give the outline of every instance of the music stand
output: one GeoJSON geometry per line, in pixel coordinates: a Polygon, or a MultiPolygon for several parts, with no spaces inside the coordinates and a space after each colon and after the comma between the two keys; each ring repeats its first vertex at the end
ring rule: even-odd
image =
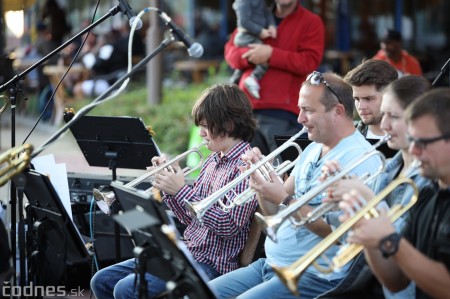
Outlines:
{"type": "Polygon", "coordinates": [[[48,177],[34,170],[28,170],[22,173],[24,174],[26,181],[24,192],[29,202],[27,210],[30,214],[29,221],[29,229],[33,228],[35,235],[33,248],[29,247],[31,265],[29,268],[36,273],[37,286],[59,286],[65,275],[68,267],[83,264],[90,261],[90,257],[83,238],[69,216],[48,177]]]}
{"type": "MultiPolygon", "coordinates": [[[[298,156],[298,152],[293,146],[289,147],[281,153],[280,154],[281,157],[283,161],[294,161],[298,156]]],[[[295,141],[300,147],[303,151],[312,141],[308,139],[306,135],[301,135],[306,137],[300,137],[295,140],[295,141]]],[[[279,135],[275,135],[274,137],[277,147],[279,147],[292,137],[292,136],[279,135]]]]}
{"type": "Polygon", "coordinates": [[[125,212],[121,215],[115,215],[114,219],[129,231],[138,245],[134,251],[138,261],[137,266],[140,279],[139,292],[139,298],[147,298],[147,284],[145,280],[145,273],[148,272],[168,282],[167,287],[168,294],[178,298],[188,294],[190,298],[216,298],[214,292],[208,287],[206,274],[196,263],[185,246],[179,239],[173,220],[167,214],[163,204],[156,201],[149,193],[123,186],[120,182],[112,182],[111,187],[114,191],[125,212]]]}
{"type": "MultiPolygon", "coordinates": [[[[70,129],[89,165],[94,166],[107,167],[112,170],[112,181],[117,180],[116,168],[143,169],[151,165],[151,159],[155,156],[160,155],[159,151],[149,131],[140,118],[130,117],[83,116],[69,128],[70,129]]],[[[119,227],[115,224],[114,232],[115,236],[115,242],[116,262],[119,262],[121,258],[120,237],[120,232],[119,227]]],[[[113,213],[119,209],[114,204],[111,208],[113,213]]]]}
{"type": "MultiPolygon", "coordinates": [[[[159,151],[149,131],[140,118],[132,117],[83,116],[69,128],[70,129],[87,161],[90,166],[108,167],[113,170],[117,168],[144,169],[151,164],[152,157],[160,155],[159,151]]],[[[114,176],[113,180],[117,179],[114,176]]]]}

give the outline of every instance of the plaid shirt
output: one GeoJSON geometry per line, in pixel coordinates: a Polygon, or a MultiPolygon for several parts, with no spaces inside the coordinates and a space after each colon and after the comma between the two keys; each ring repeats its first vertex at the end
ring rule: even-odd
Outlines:
{"type": "MultiPolygon", "coordinates": [[[[198,177],[192,186],[185,185],[175,196],[164,194],[164,201],[180,221],[187,226],[184,233],[186,244],[194,258],[198,261],[213,266],[219,272],[223,274],[239,267],[239,254],[247,241],[251,219],[257,207],[256,199],[242,206],[236,207],[229,212],[223,212],[217,202],[206,211],[202,219],[203,224],[193,217],[186,208],[185,200],[192,202],[201,200],[223,187],[241,174],[238,167],[245,164],[241,159],[241,155],[251,148],[247,142],[241,141],[221,158],[219,153],[212,153],[205,162],[198,177]]],[[[234,188],[235,194],[238,194],[249,188],[249,180],[245,180],[234,188]]],[[[236,196],[229,193],[226,199],[221,199],[227,204],[236,196]]]]}

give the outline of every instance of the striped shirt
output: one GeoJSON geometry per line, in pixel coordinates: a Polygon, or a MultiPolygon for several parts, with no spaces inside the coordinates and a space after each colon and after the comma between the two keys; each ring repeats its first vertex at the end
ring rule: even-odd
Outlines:
{"type": "MultiPolygon", "coordinates": [[[[224,212],[217,202],[205,212],[201,223],[189,213],[186,207],[185,200],[192,202],[200,201],[229,183],[241,174],[239,167],[246,164],[240,158],[250,147],[247,142],[241,141],[223,156],[217,152],[210,155],[206,160],[197,179],[192,186],[185,185],[175,196],[164,194],[164,201],[180,221],[187,226],[184,233],[186,244],[192,255],[198,261],[213,266],[219,273],[224,274],[239,267],[239,255],[247,241],[251,219],[257,207],[257,200],[253,200],[245,205],[233,208],[230,212],[224,212]]],[[[245,180],[234,188],[235,193],[231,192],[222,201],[227,204],[238,194],[249,188],[249,180],[245,180]]]]}

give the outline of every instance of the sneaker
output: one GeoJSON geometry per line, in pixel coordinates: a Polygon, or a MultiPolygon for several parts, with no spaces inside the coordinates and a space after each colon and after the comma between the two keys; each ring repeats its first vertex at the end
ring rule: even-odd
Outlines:
{"type": "Polygon", "coordinates": [[[236,69],[233,73],[231,77],[229,79],[229,83],[238,85],[243,72],[241,71],[243,70],[236,69]]]}
{"type": "Polygon", "coordinates": [[[254,97],[258,99],[260,98],[259,92],[260,88],[260,86],[255,77],[251,76],[248,76],[244,81],[244,85],[247,89],[250,94],[254,97]]]}

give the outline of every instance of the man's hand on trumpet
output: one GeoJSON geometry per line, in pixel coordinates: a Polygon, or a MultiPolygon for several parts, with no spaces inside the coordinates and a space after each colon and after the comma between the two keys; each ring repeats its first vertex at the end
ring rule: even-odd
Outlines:
{"type": "MultiPolygon", "coordinates": [[[[373,191],[365,185],[361,178],[356,177],[352,176],[348,176],[344,178],[331,185],[326,189],[324,193],[324,198],[321,200],[326,203],[339,202],[343,199],[343,195],[347,193],[350,190],[358,190],[359,194],[360,192],[364,198],[372,198],[374,195],[373,191]]],[[[336,161],[327,161],[321,169],[322,175],[319,179],[323,182],[330,178],[331,178],[341,170],[340,164],[336,161]]]]}
{"type": "MultiPolygon", "coordinates": [[[[379,208],[379,216],[374,218],[366,219],[364,217],[354,225],[352,231],[350,231],[347,237],[347,243],[353,243],[360,244],[368,248],[378,249],[380,244],[380,240],[391,233],[395,232],[395,229],[390,220],[387,214],[387,208],[379,208]]],[[[343,199],[339,204],[339,206],[343,212],[339,219],[343,222],[352,217],[367,203],[363,196],[357,190],[353,190],[343,195],[343,199]]]]}
{"type": "MultiPolygon", "coordinates": [[[[258,171],[254,171],[250,176],[250,187],[257,192],[260,198],[265,200],[273,204],[278,206],[289,194],[287,193],[282,181],[277,175],[274,171],[269,171],[270,180],[265,179],[258,171]]],[[[240,169],[242,172],[253,167],[251,166],[263,159],[264,157],[258,148],[254,147],[252,150],[248,151],[242,156],[242,160],[246,162],[247,166],[240,169]]]]}
{"type": "MultiPolygon", "coordinates": [[[[152,183],[154,187],[172,196],[178,193],[178,192],[185,184],[185,174],[177,162],[172,163],[169,170],[167,166],[156,174],[152,183]]],[[[152,162],[153,166],[147,169],[151,170],[158,166],[163,164],[167,161],[167,157],[164,155],[160,156],[156,156],[152,158],[152,162]]]]}

